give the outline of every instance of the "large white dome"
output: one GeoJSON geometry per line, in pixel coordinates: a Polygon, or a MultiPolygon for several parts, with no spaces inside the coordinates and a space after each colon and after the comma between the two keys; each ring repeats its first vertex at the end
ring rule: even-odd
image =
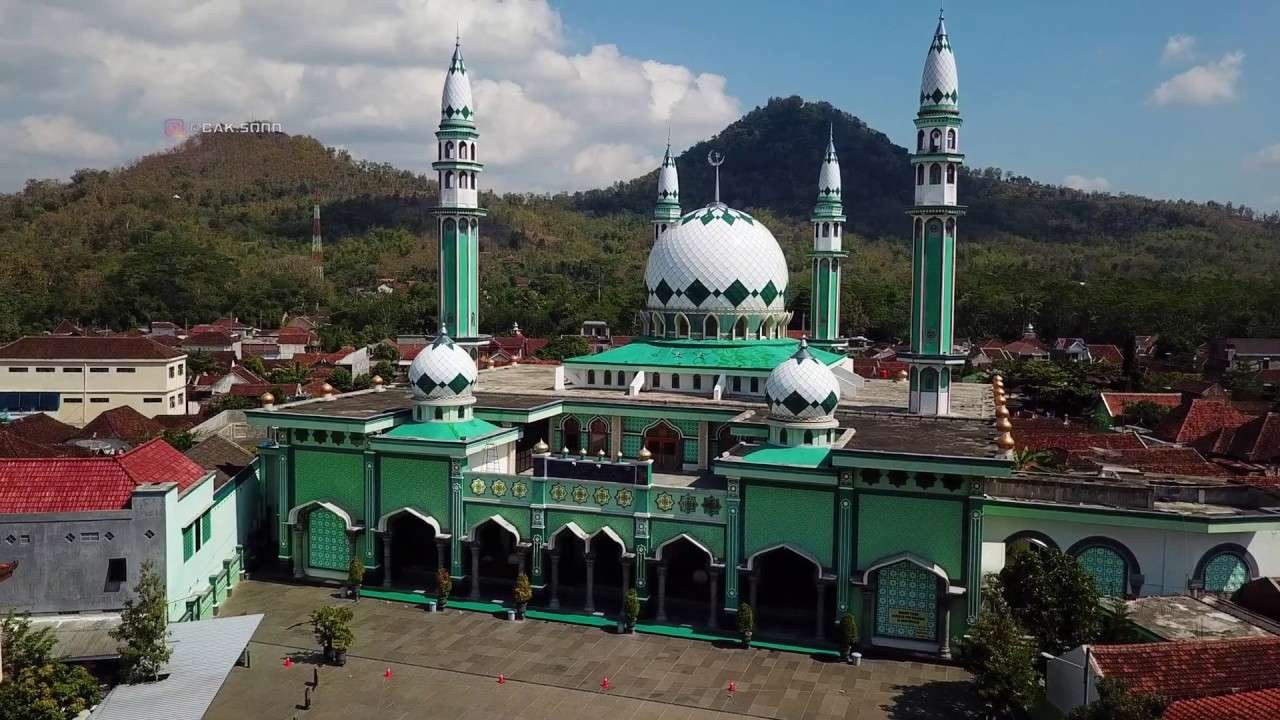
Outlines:
{"type": "Polygon", "coordinates": [[[767,378],[765,391],[766,399],[771,415],[775,418],[791,422],[802,421],[821,421],[830,418],[838,405],[840,393],[838,381],[830,368],[812,356],[807,347],[807,342],[802,341],[796,353],[773,369],[767,378]]]}
{"type": "Polygon", "coordinates": [[[432,343],[424,348],[416,355],[409,368],[408,376],[416,398],[424,400],[443,400],[469,396],[477,377],[477,367],[468,352],[453,342],[442,329],[432,343]]]}
{"type": "Polygon", "coordinates": [[[785,258],[775,238],[764,225],[744,212],[714,203],[686,214],[658,237],[649,255],[645,278],[648,309],[652,311],[685,311],[763,313],[785,312],[784,296],[789,276],[785,258]]]}

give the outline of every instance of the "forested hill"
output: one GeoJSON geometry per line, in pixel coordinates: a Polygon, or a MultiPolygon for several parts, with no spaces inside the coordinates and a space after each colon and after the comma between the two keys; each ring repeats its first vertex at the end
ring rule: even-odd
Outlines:
{"type": "MultiPolygon", "coordinates": [[[[63,318],[115,330],[159,319],[193,323],[229,314],[269,327],[285,313],[328,309],[335,323],[325,343],[371,340],[397,332],[428,330],[435,308],[434,180],[383,164],[360,162],[313,139],[279,134],[205,135],[117,170],[81,170],[67,182],[32,181],[20,192],[0,196],[0,339],[50,328],[63,318]],[[325,277],[317,280],[308,263],[311,204],[319,197],[325,241],[325,277]],[[393,296],[367,294],[383,277],[405,283],[393,296]]],[[[1079,193],[988,170],[962,176],[961,197],[970,208],[961,232],[957,319],[963,336],[1013,335],[1029,320],[1051,335],[1081,334],[1118,341],[1131,332],[1158,332],[1189,344],[1211,334],[1280,335],[1280,222],[1226,206],[1079,193]]],[[[780,240],[793,275],[787,301],[798,315],[806,311],[808,227],[820,159],[831,123],[840,155],[852,257],[844,269],[844,331],[888,339],[905,337],[910,287],[907,235],[911,180],[906,151],[852,116],[824,104],[791,98],[772,101],[682,154],[678,162],[685,209],[710,201],[714,179],[704,159],[711,148],[724,152],[722,199],[757,215],[780,240]]],[[[605,189],[553,196],[482,194],[489,211],[482,230],[482,330],[503,332],[515,321],[535,335],[572,331],[583,318],[605,319],[626,333],[643,296],[639,281],[647,254],[655,178],[654,173],[605,189]]]]}

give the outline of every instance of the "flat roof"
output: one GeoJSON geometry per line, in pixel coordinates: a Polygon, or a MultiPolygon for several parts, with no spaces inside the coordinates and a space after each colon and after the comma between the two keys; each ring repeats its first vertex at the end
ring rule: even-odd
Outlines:
{"type": "Polygon", "coordinates": [[[1164,640],[1226,639],[1233,638],[1272,637],[1276,626],[1263,618],[1257,618],[1258,625],[1249,612],[1230,603],[1222,603],[1213,598],[1200,599],[1186,595],[1142,597],[1125,602],[1133,623],[1164,640]]]}
{"type": "MultiPolygon", "coordinates": [[[[632,367],[666,367],[687,370],[733,370],[769,372],[796,353],[800,341],[788,339],[694,340],[648,340],[638,340],[600,353],[565,359],[565,365],[602,365],[632,367]]],[[[840,363],[846,357],[810,346],[809,351],[818,360],[828,365],[840,363]]]]}

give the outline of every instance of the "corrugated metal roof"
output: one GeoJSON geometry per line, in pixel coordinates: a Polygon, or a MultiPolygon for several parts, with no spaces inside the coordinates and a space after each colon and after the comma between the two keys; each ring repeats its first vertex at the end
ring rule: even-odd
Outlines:
{"type": "Polygon", "coordinates": [[[49,628],[56,641],[55,655],[61,659],[74,662],[118,657],[117,642],[108,635],[120,623],[120,615],[116,613],[87,614],[40,616],[31,618],[32,626],[36,628],[49,628]]]}
{"type": "Polygon", "coordinates": [[[91,716],[91,720],[201,720],[264,616],[260,614],[170,624],[172,654],[167,669],[168,677],[158,682],[133,685],[121,685],[113,689],[91,716]]]}

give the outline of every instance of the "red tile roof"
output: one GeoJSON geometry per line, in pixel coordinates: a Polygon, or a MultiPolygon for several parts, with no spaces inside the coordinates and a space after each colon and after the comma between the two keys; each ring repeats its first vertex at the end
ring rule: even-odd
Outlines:
{"type": "Polygon", "coordinates": [[[1106,362],[1121,365],[1123,362],[1123,354],[1119,348],[1114,345],[1108,344],[1086,344],[1093,362],[1106,362]]]}
{"type": "Polygon", "coordinates": [[[75,439],[118,439],[136,446],[162,434],[165,427],[146,417],[130,406],[124,405],[104,411],[77,433],[75,439]]]}
{"type": "Polygon", "coordinates": [[[1171,700],[1203,697],[1280,687],[1280,637],[1145,643],[1125,645],[1100,645],[1092,647],[1092,658],[1104,677],[1122,677],[1132,692],[1160,694],[1171,700]]]}
{"type": "Polygon", "coordinates": [[[127,508],[134,488],[147,483],[176,482],[182,492],[206,475],[206,471],[162,440],[157,439],[119,455],[106,457],[70,458],[49,458],[0,460],[0,514],[18,513],[75,512],[127,508]]]}
{"type": "Polygon", "coordinates": [[[1262,463],[1274,462],[1280,459],[1280,413],[1270,412],[1265,415],[1253,419],[1233,431],[1224,431],[1222,445],[1226,445],[1221,453],[1247,462],[1262,463]]]}
{"type": "Polygon", "coordinates": [[[230,386],[229,394],[234,396],[256,398],[271,390],[275,385],[271,383],[238,383],[230,386]]]}
{"type": "Polygon", "coordinates": [[[1147,447],[1139,436],[1131,432],[1103,432],[1094,430],[1088,425],[1081,422],[1066,424],[1055,418],[1026,418],[1016,417],[1011,420],[1014,428],[1013,433],[1018,447],[1034,451],[1041,450],[1055,450],[1068,451],[1094,448],[1111,449],[1141,449],[1147,447]]]}
{"type": "Polygon", "coordinates": [[[182,345],[187,346],[216,347],[231,347],[237,339],[232,334],[225,331],[210,331],[204,332],[194,333],[184,339],[182,345]]]}
{"type": "Polygon", "coordinates": [[[147,337],[111,336],[107,337],[55,336],[31,336],[18,339],[0,348],[0,359],[41,360],[160,360],[181,358],[186,354],[179,350],[163,345],[147,337]]]}
{"type": "Polygon", "coordinates": [[[1119,466],[1150,473],[1211,477],[1226,476],[1230,474],[1225,468],[1206,460],[1195,448],[1167,446],[1158,446],[1147,448],[1125,449],[1098,449],[1072,450],[1067,453],[1067,465],[1074,470],[1096,471],[1105,466],[1119,466]]]}
{"type": "Polygon", "coordinates": [[[1104,407],[1113,418],[1125,415],[1127,406],[1141,402],[1149,402],[1163,407],[1172,408],[1179,406],[1182,401],[1181,393],[1137,393],[1103,392],[1101,396],[1104,407]]]}
{"type": "Polygon", "coordinates": [[[1274,720],[1280,717],[1280,689],[1268,689],[1238,693],[1203,698],[1180,700],[1169,705],[1161,716],[1162,720],[1274,720]]]}
{"type": "Polygon", "coordinates": [[[54,457],[62,455],[50,447],[33,442],[19,436],[6,428],[0,428],[0,458],[21,458],[54,457]]]}
{"type": "Polygon", "coordinates": [[[1173,409],[1155,430],[1155,435],[1163,440],[1202,446],[1213,443],[1221,430],[1238,428],[1250,420],[1251,416],[1242,412],[1228,401],[1219,399],[1193,398],[1190,402],[1173,409]]]}
{"type": "Polygon", "coordinates": [[[5,427],[7,431],[23,439],[37,444],[46,445],[63,443],[74,436],[80,431],[73,426],[62,422],[44,413],[37,413],[17,419],[5,427]]]}

